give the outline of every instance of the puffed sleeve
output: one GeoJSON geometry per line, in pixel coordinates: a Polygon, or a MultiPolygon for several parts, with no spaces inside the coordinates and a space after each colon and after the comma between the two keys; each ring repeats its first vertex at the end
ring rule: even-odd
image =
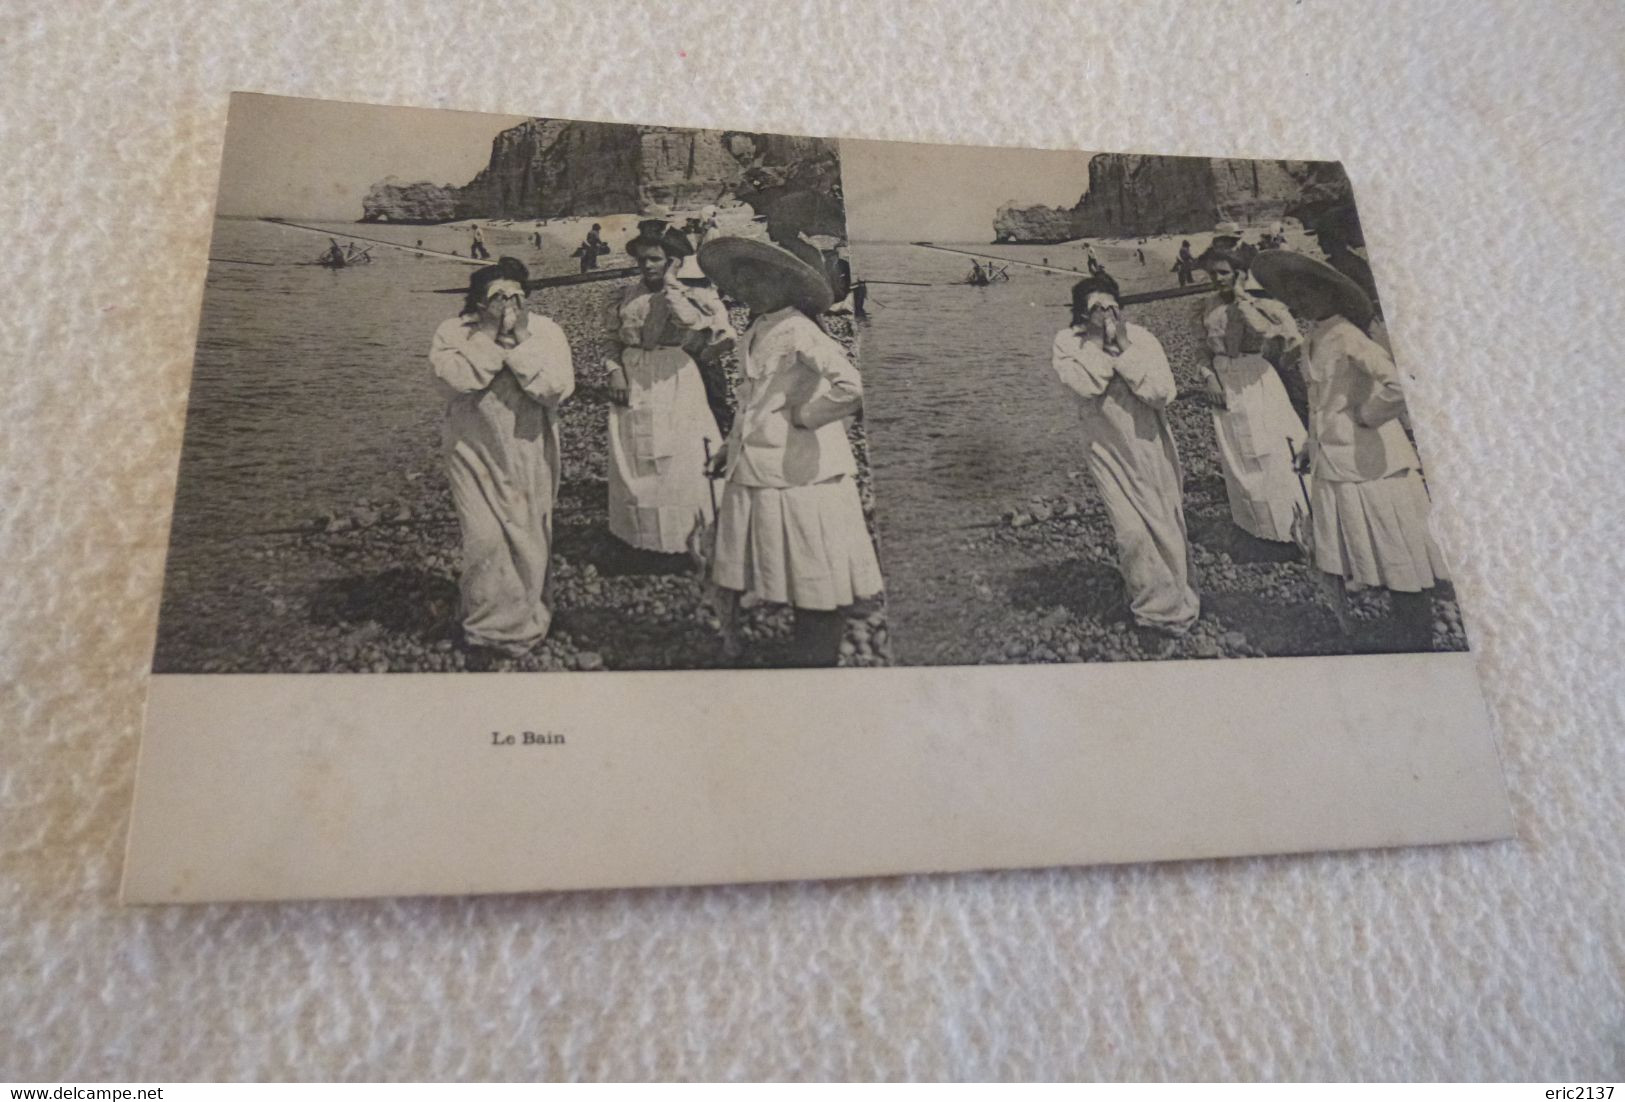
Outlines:
{"type": "Polygon", "coordinates": [[[441,324],[434,335],[429,356],[434,375],[446,386],[458,394],[484,390],[503,366],[503,350],[488,336],[459,318],[452,318],[441,324]]]}
{"type": "Polygon", "coordinates": [[[814,429],[855,414],[862,406],[862,384],[860,374],[837,343],[814,326],[815,331],[798,334],[794,352],[800,363],[816,372],[828,385],[827,392],[816,395],[795,410],[795,421],[805,428],[814,429]]]}
{"type": "Polygon", "coordinates": [[[574,390],[575,382],[570,349],[563,330],[554,322],[540,315],[531,313],[528,324],[529,334],[527,340],[504,352],[504,362],[528,396],[549,407],[555,406],[569,397],[574,390]]]}
{"type": "Polygon", "coordinates": [[[680,328],[691,330],[705,329],[710,322],[706,312],[693,298],[688,288],[682,287],[673,287],[668,285],[663,292],[671,317],[680,328]]]}
{"type": "Polygon", "coordinates": [[[1110,366],[1096,362],[1105,358],[1087,354],[1085,341],[1072,328],[1058,332],[1052,347],[1052,369],[1062,384],[1080,397],[1087,398],[1097,397],[1104,392],[1112,377],[1110,366]]]}
{"type": "Polygon", "coordinates": [[[1289,348],[1296,348],[1302,345],[1302,335],[1295,320],[1286,306],[1278,301],[1267,299],[1254,299],[1253,304],[1271,324],[1271,335],[1284,337],[1289,348]]]}
{"type": "Polygon", "coordinates": [[[1345,352],[1349,365],[1369,380],[1371,391],[1355,412],[1357,420],[1366,427],[1374,428],[1402,414],[1405,406],[1395,363],[1386,351],[1373,340],[1365,339],[1350,343],[1345,352]]]}
{"type": "Polygon", "coordinates": [[[1301,357],[1304,345],[1302,334],[1295,320],[1286,306],[1278,301],[1258,298],[1254,303],[1271,324],[1271,328],[1266,338],[1264,353],[1267,359],[1282,367],[1289,366],[1301,357]]]}
{"type": "Polygon", "coordinates": [[[1228,307],[1222,305],[1213,307],[1204,313],[1202,323],[1207,349],[1211,354],[1228,356],[1226,340],[1228,331],[1228,307]]]}
{"type": "Polygon", "coordinates": [[[624,295],[620,291],[609,296],[601,321],[609,344],[606,356],[605,367],[608,379],[611,384],[618,382],[624,386],[626,381],[620,359],[625,347],[622,330],[622,324],[624,295]]]}
{"type": "Polygon", "coordinates": [[[1156,409],[1162,409],[1174,400],[1178,391],[1166,355],[1160,344],[1150,332],[1135,326],[1130,332],[1130,347],[1116,359],[1116,372],[1137,398],[1156,409]]]}
{"type": "Polygon", "coordinates": [[[698,287],[689,292],[691,300],[705,315],[704,324],[715,337],[733,337],[735,333],[727,308],[716,290],[709,287],[698,287]]]}

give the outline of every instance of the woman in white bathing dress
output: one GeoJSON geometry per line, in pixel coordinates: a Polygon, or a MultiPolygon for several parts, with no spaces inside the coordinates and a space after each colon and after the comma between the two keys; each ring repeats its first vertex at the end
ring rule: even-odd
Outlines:
{"type": "Polygon", "coordinates": [[[1310,324],[1302,361],[1309,388],[1309,445],[1304,462],[1313,476],[1312,525],[1314,566],[1343,580],[1347,588],[1384,587],[1391,592],[1400,650],[1426,650],[1431,645],[1431,589],[1448,574],[1428,529],[1429,502],[1417,454],[1401,422],[1405,407],[1395,364],[1387,351],[1364,331],[1374,316],[1371,301],[1357,283],[1332,266],[1299,253],[1272,249],[1255,259],[1252,270],[1264,287],[1310,324]]]}
{"type": "Polygon", "coordinates": [[[1188,536],[1182,509],[1182,477],[1177,448],[1164,412],[1177,391],[1164,349],[1148,330],[1123,321],[1116,282],[1104,272],[1074,285],[1071,324],[1055,336],[1050,364],[1059,381],[1076,396],[1087,454],[1087,468],[1112,523],[1131,614],[1138,626],[1171,635],[1184,634],[1200,616],[1200,600],[1190,581],[1188,536]]]}
{"type": "Polygon", "coordinates": [[[749,306],[753,320],[737,346],[741,373],[734,427],[717,467],[726,477],[717,523],[713,581],[737,602],[741,596],[794,606],[794,658],[797,665],[830,666],[837,662],[843,624],[840,610],[883,589],[876,552],[867,530],[855,478],[857,470],[844,422],[862,407],[862,378],[841,347],[813,320],[830,307],[833,295],[813,248],[805,259],[786,248],[734,236],[710,239],[699,252],[700,265],[723,292],[749,306]]]}
{"type": "Polygon", "coordinates": [[[462,312],[437,327],[428,358],[448,400],[443,437],[444,461],[462,534],[461,617],[466,643],[473,648],[519,656],[545,638],[553,615],[548,596],[553,509],[560,481],[560,440],[557,407],[572,394],[575,383],[570,350],[562,329],[550,319],[526,310],[524,283],[529,274],[521,262],[507,256],[473,273],[462,312]]]}
{"type": "Polygon", "coordinates": [[[608,325],[616,352],[607,366],[612,402],[609,412],[609,529],[615,536],[636,549],[670,554],[683,553],[690,533],[712,519],[711,496],[705,470],[707,449],[718,451],[723,442],[693,353],[715,337],[718,326],[732,334],[714,290],[684,284],[679,276],[684,258],[694,252],[685,235],[660,220],[648,220],[626,248],[640,269],[640,277],[616,298],[608,325]]]}
{"type": "Polygon", "coordinates": [[[1218,291],[1204,306],[1201,330],[1211,362],[1207,374],[1207,397],[1215,404],[1214,426],[1232,519],[1242,530],[1259,539],[1291,544],[1294,517],[1307,514],[1308,503],[1293,467],[1295,455],[1303,450],[1307,433],[1271,360],[1294,365],[1301,349],[1302,337],[1289,311],[1279,302],[1250,295],[1244,288],[1249,265],[1237,252],[1221,250],[1205,253],[1203,262],[1218,291]]]}

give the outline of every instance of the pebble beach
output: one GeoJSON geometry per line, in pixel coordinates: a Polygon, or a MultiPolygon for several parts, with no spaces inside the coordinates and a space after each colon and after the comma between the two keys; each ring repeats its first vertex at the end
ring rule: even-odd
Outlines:
{"type": "MultiPolygon", "coordinates": [[[[171,547],[154,672],[451,672],[475,668],[506,671],[770,667],[785,664],[791,618],[788,608],[761,605],[741,613],[742,657],[724,658],[719,625],[696,566],[687,556],[647,555],[622,545],[608,533],[606,472],[608,401],[603,365],[609,350],[601,332],[611,298],[623,281],[545,289],[532,296],[531,308],[556,320],[569,337],[577,378],[577,392],[561,408],[564,479],[554,516],[555,540],[552,590],[556,621],[548,639],[526,656],[487,663],[461,646],[457,611],[461,537],[439,457],[438,409],[422,409],[409,429],[416,446],[383,495],[359,489],[352,501],[308,515],[276,531],[232,533],[229,553],[192,554],[187,547],[171,547]]],[[[545,227],[543,248],[534,249],[531,224],[484,223],[491,253],[517,255],[539,276],[575,271],[569,252],[593,220],[578,219],[545,227]]],[[[839,658],[843,666],[887,666],[892,654],[883,596],[851,609],[839,658]]],[[[354,227],[358,234],[449,251],[460,241],[467,255],[468,226],[367,226],[354,227]]],[[[860,493],[872,525],[873,509],[866,442],[861,415],[847,429],[858,459],[860,493]]],[[[829,315],[825,327],[852,354],[856,343],[850,320],[829,315]]],[[[634,217],[599,218],[612,245],[635,229],[634,217]]],[[[439,316],[449,316],[457,302],[449,296],[432,303],[439,316]]],[[[435,316],[424,323],[422,372],[427,373],[427,343],[435,316]]],[[[600,262],[607,268],[627,263],[614,252],[600,262]]],[[[747,315],[735,309],[733,321],[742,332],[747,315]]]]}

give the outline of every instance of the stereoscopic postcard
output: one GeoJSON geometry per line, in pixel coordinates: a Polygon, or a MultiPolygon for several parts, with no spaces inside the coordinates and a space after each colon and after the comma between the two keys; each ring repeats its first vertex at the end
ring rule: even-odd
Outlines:
{"type": "Polygon", "coordinates": [[[1511,831],[1503,784],[1448,565],[1428,525],[1437,487],[1419,453],[1347,176],[1338,163],[948,147],[384,107],[239,94],[232,99],[179,471],[124,886],[132,903],[489,892],[796,879],[1171,859],[1498,839],[1511,831]]]}

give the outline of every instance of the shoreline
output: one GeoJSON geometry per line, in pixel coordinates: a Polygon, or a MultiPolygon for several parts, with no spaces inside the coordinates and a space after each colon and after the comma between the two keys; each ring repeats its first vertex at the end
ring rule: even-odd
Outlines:
{"type": "MultiPolygon", "coordinates": [[[[440,459],[439,416],[434,417],[396,491],[383,499],[360,499],[286,531],[235,534],[170,550],[153,673],[459,672],[470,668],[457,617],[460,532],[440,459]]],[[[791,626],[788,608],[764,605],[740,612],[740,635],[746,653],[737,661],[723,658],[718,623],[688,556],[661,556],[628,548],[609,534],[607,524],[607,389],[604,379],[605,340],[599,329],[616,285],[588,284],[540,291],[529,305],[565,328],[575,364],[577,392],[560,407],[563,477],[554,513],[553,596],[556,620],[548,638],[525,657],[495,660],[492,671],[755,668],[783,665],[791,626]]],[[[840,666],[884,666],[893,662],[883,594],[854,608],[846,620],[840,666]]],[[[848,428],[860,469],[859,488],[873,530],[873,506],[866,441],[860,414],[848,428]]],[[[827,326],[851,356],[856,346],[850,320],[836,317],[827,326]]]]}
{"type": "MultiPolygon", "coordinates": [[[[1112,528],[1086,472],[1081,435],[1056,442],[1056,469],[1067,472],[1068,491],[1039,497],[1008,496],[999,508],[965,516],[963,526],[923,533],[911,543],[918,560],[902,559],[904,540],[894,541],[891,620],[900,638],[901,664],[974,664],[1264,657],[1374,653],[1395,650],[1385,590],[1349,594],[1355,635],[1344,636],[1321,584],[1295,547],[1254,539],[1232,523],[1210,408],[1203,400],[1196,301],[1175,299],[1126,307],[1127,319],[1152,331],[1167,354],[1179,394],[1166,413],[1182,463],[1184,509],[1192,561],[1191,578],[1202,599],[1202,616],[1184,637],[1166,638],[1138,631],[1128,615],[1112,528]],[[946,590],[963,595],[955,602],[928,600],[929,593],[946,590]]],[[[1435,592],[1432,651],[1467,650],[1467,641],[1453,587],[1446,581],[1435,592]]],[[[1036,361],[1046,350],[1036,346],[1025,353],[1036,361]]]]}

